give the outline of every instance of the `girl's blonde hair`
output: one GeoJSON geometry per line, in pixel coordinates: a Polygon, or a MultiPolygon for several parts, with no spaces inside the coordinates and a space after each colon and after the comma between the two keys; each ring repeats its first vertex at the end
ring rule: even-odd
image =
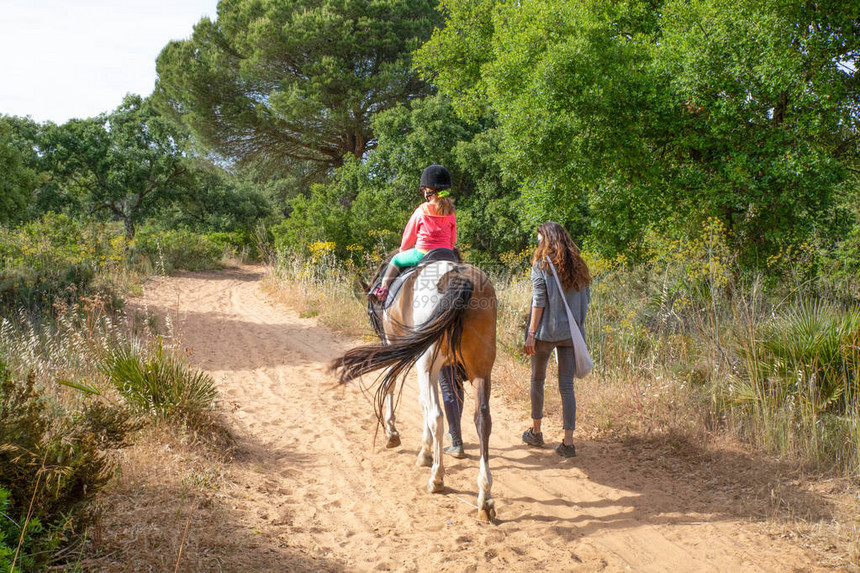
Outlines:
{"type": "MultiPolygon", "coordinates": [[[[436,208],[436,214],[442,216],[453,214],[455,210],[454,203],[454,199],[449,196],[439,198],[436,208]]],[[[422,193],[426,189],[434,189],[423,185],[421,188],[422,193]]],[[[440,190],[436,190],[437,192],[440,190]]]]}
{"type": "Polygon", "coordinates": [[[565,290],[572,288],[577,291],[581,290],[590,284],[591,278],[589,270],[578,249],[566,229],[556,222],[546,222],[538,227],[537,232],[543,237],[536,249],[531,263],[546,271],[550,270],[546,258],[548,257],[556,268],[559,275],[559,279],[565,290]]]}

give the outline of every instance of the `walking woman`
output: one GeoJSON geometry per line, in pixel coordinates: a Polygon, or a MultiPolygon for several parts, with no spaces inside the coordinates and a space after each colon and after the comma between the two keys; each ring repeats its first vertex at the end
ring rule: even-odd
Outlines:
{"type": "Polygon", "coordinates": [[[547,364],[553,349],[557,349],[559,388],[561,398],[564,436],[556,451],[561,457],[574,457],[576,453],[572,438],[576,420],[576,404],[574,386],[575,357],[568,318],[564,302],[566,301],[577,327],[585,338],[584,323],[590,298],[590,272],[566,229],[556,222],[546,222],[537,228],[538,245],[532,259],[531,279],[533,287],[531,312],[524,349],[531,358],[531,407],[532,427],[523,433],[522,440],[530,446],[541,447],[545,444],[541,429],[547,364]],[[553,272],[553,266],[558,276],[558,283],[553,272]],[[557,286],[560,281],[562,292],[557,286]]]}

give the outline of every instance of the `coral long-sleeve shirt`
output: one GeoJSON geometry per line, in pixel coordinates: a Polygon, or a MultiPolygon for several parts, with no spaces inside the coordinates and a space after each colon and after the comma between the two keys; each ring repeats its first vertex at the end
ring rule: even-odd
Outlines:
{"type": "Polygon", "coordinates": [[[438,248],[454,249],[457,237],[457,227],[454,213],[447,215],[436,215],[434,206],[429,203],[422,203],[413,213],[404,230],[400,250],[404,251],[413,247],[423,251],[427,251],[438,248]]]}

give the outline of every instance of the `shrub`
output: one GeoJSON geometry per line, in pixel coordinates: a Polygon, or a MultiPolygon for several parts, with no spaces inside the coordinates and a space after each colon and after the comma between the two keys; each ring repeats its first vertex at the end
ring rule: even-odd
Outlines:
{"type": "Polygon", "coordinates": [[[249,233],[244,230],[229,232],[213,232],[205,235],[207,239],[224,251],[228,250],[236,251],[254,246],[249,233]]]}
{"type": "Polygon", "coordinates": [[[130,253],[133,264],[148,263],[151,269],[159,269],[166,273],[170,273],[177,269],[194,270],[205,270],[219,267],[222,253],[222,248],[207,237],[187,230],[171,230],[163,231],[147,227],[139,230],[132,243],[130,253]]]}
{"type": "Polygon", "coordinates": [[[16,312],[22,307],[32,311],[48,311],[57,302],[74,303],[76,298],[96,293],[113,295],[118,288],[117,273],[134,269],[149,273],[157,270],[169,273],[176,269],[199,270],[218,268],[223,254],[241,249],[251,252],[259,249],[246,232],[217,233],[207,236],[184,230],[161,230],[151,227],[142,227],[132,241],[126,241],[123,227],[115,223],[102,223],[73,220],[66,216],[48,213],[43,218],[14,229],[0,227],[0,313],[16,312]]]}
{"type": "MultiPolygon", "coordinates": [[[[0,487],[8,491],[6,518],[17,528],[17,536],[24,529],[23,555],[18,563],[42,565],[52,558],[56,549],[62,545],[73,543],[94,516],[91,504],[94,497],[109,480],[113,467],[104,449],[123,442],[123,430],[128,419],[119,409],[106,417],[106,407],[85,407],[72,413],[55,404],[38,388],[33,372],[22,381],[0,361],[0,487]]],[[[11,531],[6,523],[5,533],[11,531]]]]}
{"type": "Polygon", "coordinates": [[[21,528],[20,524],[9,515],[11,511],[10,507],[11,503],[10,492],[0,486],[0,569],[13,573],[19,573],[22,566],[31,567],[35,564],[28,556],[27,550],[21,558],[16,558],[18,542],[20,538],[21,528]]]}
{"type": "Polygon", "coordinates": [[[111,233],[108,225],[75,221],[64,215],[47,214],[42,219],[13,230],[0,228],[0,310],[10,311],[23,307],[31,310],[48,309],[58,300],[71,301],[76,294],[88,293],[99,268],[116,259],[110,239],[111,233]]]}
{"type": "Polygon", "coordinates": [[[819,301],[794,305],[756,328],[752,339],[744,340],[739,352],[745,359],[750,381],[766,389],[772,398],[781,402],[792,401],[814,414],[829,412],[839,414],[850,412],[860,394],[860,385],[857,343],[860,339],[860,309],[843,311],[828,303],[819,301]]]}
{"type": "Polygon", "coordinates": [[[856,443],[860,429],[860,309],[844,310],[832,304],[819,301],[796,303],[739,333],[737,353],[743,358],[743,376],[728,387],[724,399],[728,407],[734,410],[749,433],[766,448],[785,454],[795,454],[824,467],[836,465],[851,473],[860,472],[860,452],[856,443]]]}

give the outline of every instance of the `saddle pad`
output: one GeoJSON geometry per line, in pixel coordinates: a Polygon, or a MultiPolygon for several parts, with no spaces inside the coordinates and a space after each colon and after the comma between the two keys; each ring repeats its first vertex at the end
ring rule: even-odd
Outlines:
{"type": "Polygon", "coordinates": [[[456,263],[460,262],[458,253],[452,250],[439,248],[441,249],[434,249],[425,254],[417,266],[409,267],[403,270],[395,279],[389,288],[389,292],[384,305],[386,309],[390,306],[406,279],[418,269],[434,262],[444,261],[448,261],[456,263]]]}
{"type": "Polygon", "coordinates": [[[405,280],[421,267],[422,265],[409,267],[400,273],[394,280],[390,286],[388,295],[383,306],[387,309],[392,303],[396,297],[405,280]]]}

